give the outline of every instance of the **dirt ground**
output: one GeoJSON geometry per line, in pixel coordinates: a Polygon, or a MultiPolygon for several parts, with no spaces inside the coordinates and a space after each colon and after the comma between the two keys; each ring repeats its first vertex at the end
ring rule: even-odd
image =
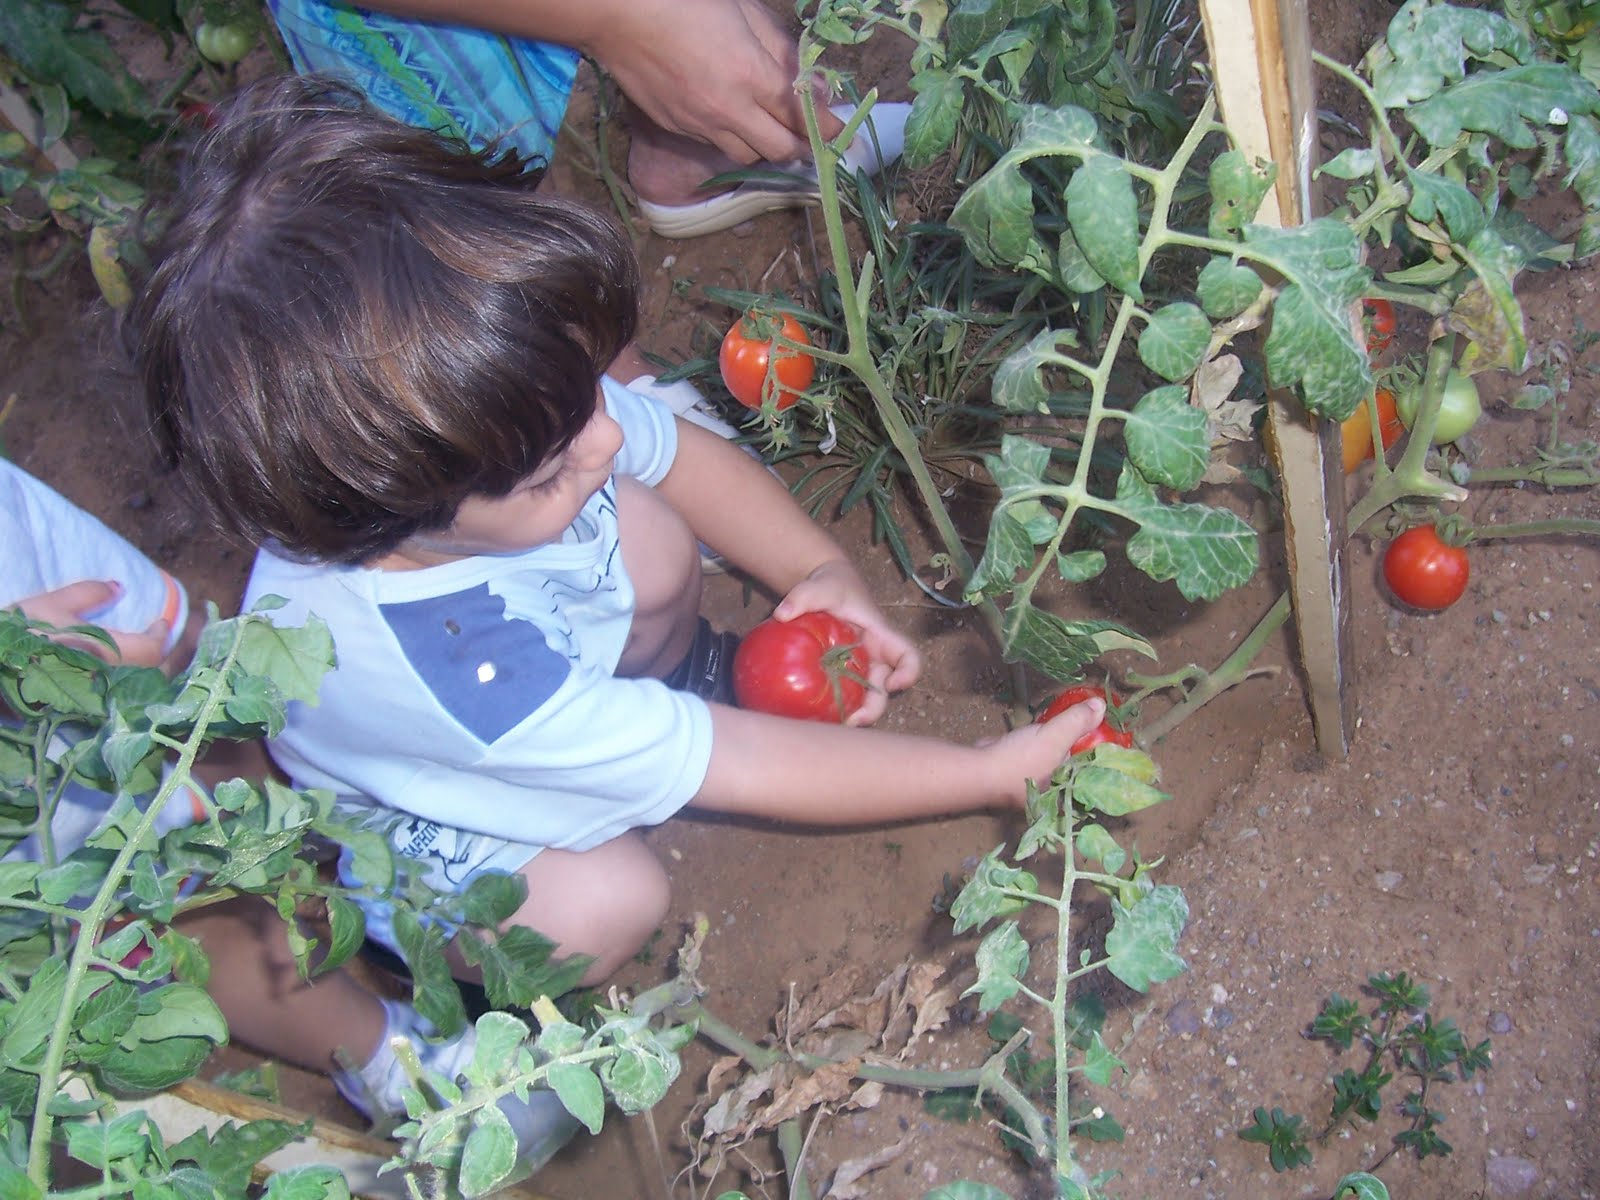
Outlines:
{"type": "MultiPolygon", "coordinates": [[[[1282,670],[1227,693],[1153,749],[1174,800],[1135,819],[1127,832],[1146,857],[1166,856],[1158,878],[1183,888],[1193,915],[1179,947],[1191,970],[1145,996],[1103,989],[1128,1072],[1095,1097],[1126,1126],[1125,1142],[1086,1146],[1088,1168],[1120,1173],[1111,1190],[1122,1197],[1317,1197],[1383,1153],[1396,1119],[1319,1145],[1313,1170],[1274,1176],[1261,1149],[1234,1136],[1257,1104],[1325,1118],[1333,1072],[1356,1063],[1303,1036],[1327,994],[1356,995],[1369,973],[1406,970],[1433,992],[1435,1016],[1454,1018],[1470,1042],[1493,1038],[1493,1069],[1432,1094],[1454,1154],[1421,1162],[1396,1154],[1380,1171],[1396,1197],[1590,1197],[1600,1192],[1600,1152],[1593,1137],[1600,984],[1600,667],[1594,658],[1600,552],[1592,542],[1552,539],[1491,542],[1472,549],[1473,582],[1463,602],[1433,617],[1399,611],[1381,594],[1373,546],[1358,540],[1349,559],[1359,725],[1347,760],[1320,757],[1286,641],[1265,652],[1282,670]]],[[[676,881],[672,915],[655,952],[617,981],[626,990],[661,979],[669,949],[698,912],[712,922],[704,956],[708,1008],[757,1039],[790,998],[856,971],[870,984],[907,959],[938,961],[965,987],[977,937],[954,938],[932,904],[946,881],[1019,830],[989,817],[843,833],[793,833],[757,825],[681,817],[649,834],[676,881]]],[[[85,268],[46,288],[24,288],[22,311],[0,311],[0,397],[17,396],[3,438],[14,459],[117,528],[225,610],[236,602],[249,555],[215,537],[153,464],[85,268]]],[[[808,291],[822,235],[806,214],[777,214],[698,242],[637,239],[650,288],[642,325],[646,347],[674,361],[704,353],[729,314],[703,299],[707,285],[808,291]]],[[[849,1194],[909,1200],[954,1179],[982,1180],[1023,1198],[1040,1187],[987,1127],[934,1120],[915,1096],[888,1091],[875,1109],[822,1120],[806,1155],[819,1196],[839,1164],[895,1146],[899,1153],[849,1194]]],[[[887,608],[923,645],[927,676],[891,707],[886,727],[972,741],[1004,728],[1004,678],[975,622],[927,601],[853,517],[836,525],[887,608]]],[[[617,1118],[564,1152],[537,1180],[553,1200],[661,1196],[687,1160],[679,1127],[715,1056],[699,1043],[654,1123],[617,1118]]],[[[1073,613],[1115,615],[1153,638],[1166,671],[1190,662],[1213,666],[1268,608],[1284,582],[1270,535],[1262,541],[1268,568],[1251,584],[1209,605],[1188,606],[1170,590],[1122,573],[1069,600],[1073,613]]],[[[1578,322],[1600,327],[1595,270],[1585,267],[1528,279],[1524,299],[1534,340],[1571,338],[1578,322]]],[[[1472,520],[1600,515],[1592,495],[1481,489],[1464,508],[1472,520]]],[[[1543,425],[1506,405],[1506,385],[1487,384],[1483,455],[1494,462],[1526,460],[1543,425]]],[[[709,579],[707,614],[740,630],[766,615],[773,600],[726,576],[709,579]]],[[[958,1022],[914,1046],[909,1061],[935,1068],[976,1064],[984,1039],[958,1022]]],[[[1353,59],[1390,8],[1363,5],[1361,19],[1316,31],[1323,49],[1353,59]]],[[[782,1180],[679,1180],[673,1196],[712,1196],[730,1185],[777,1198],[782,1180]]],[[[1576,371],[1572,436],[1594,436],[1594,375],[1576,371]]],[[[570,146],[552,185],[601,199],[599,185],[570,146]]],[[[327,1087],[290,1074],[291,1098],[351,1121],[327,1087]]],[[[895,96],[894,62],[864,62],[895,96]]]]}

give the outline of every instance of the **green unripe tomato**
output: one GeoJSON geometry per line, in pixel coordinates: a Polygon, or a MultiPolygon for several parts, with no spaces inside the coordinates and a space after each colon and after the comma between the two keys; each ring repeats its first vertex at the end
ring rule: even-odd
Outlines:
{"type": "MultiPolygon", "coordinates": [[[[1440,409],[1432,438],[1432,445],[1439,446],[1456,441],[1472,429],[1483,412],[1477,386],[1469,376],[1452,369],[1447,373],[1440,409]]],[[[1421,385],[1398,392],[1396,399],[1397,415],[1408,430],[1413,427],[1420,401],[1421,385]]]]}
{"type": "Polygon", "coordinates": [[[245,57],[255,46],[255,39],[248,30],[240,26],[227,24],[217,25],[202,23],[194,31],[194,42],[199,53],[211,62],[221,65],[236,63],[245,57]]]}

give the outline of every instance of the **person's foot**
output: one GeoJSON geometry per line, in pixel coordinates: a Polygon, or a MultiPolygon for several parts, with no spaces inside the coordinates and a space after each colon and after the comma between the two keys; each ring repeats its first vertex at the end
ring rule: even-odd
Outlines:
{"type": "MultiPolygon", "coordinates": [[[[404,1090],[411,1084],[390,1043],[398,1036],[411,1042],[424,1069],[456,1082],[472,1059],[476,1043],[476,1030],[470,1026],[453,1039],[429,1040],[435,1029],[408,1004],[398,1000],[380,999],[386,1018],[385,1030],[370,1060],[358,1070],[340,1068],[332,1074],[336,1088],[352,1106],[376,1123],[405,1118],[404,1090]]],[[[525,1174],[539,1170],[581,1127],[553,1091],[534,1087],[523,1101],[510,1094],[496,1103],[516,1134],[519,1166],[525,1174]]]]}
{"type": "MultiPolygon", "coordinates": [[[[721,191],[709,192],[702,186],[706,179],[735,169],[739,166],[712,147],[643,123],[635,129],[629,148],[628,173],[642,214],[657,234],[676,238],[697,237],[731,227],[764,212],[816,203],[818,193],[814,164],[802,161],[779,164],[759,164],[751,169],[765,174],[721,191]]],[[[900,158],[909,104],[877,103],[842,161],[847,168],[875,174],[886,164],[900,158]]],[[[835,105],[832,111],[845,120],[854,112],[853,105],[835,105]]]]}

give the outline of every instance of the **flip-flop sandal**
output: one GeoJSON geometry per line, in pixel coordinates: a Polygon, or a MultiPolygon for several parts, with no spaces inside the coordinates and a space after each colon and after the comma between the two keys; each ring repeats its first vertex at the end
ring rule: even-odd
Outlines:
{"type": "MultiPolygon", "coordinates": [[[[814,164],[797,160],[794,164],[769,164],[769,169],[726,192],[689,205],[662,205],[640,200],[638,208],[654,232],[664,237],[680,239],[702,236],[730,228],[765,212],[814,204],[820,199],[814,164]]],[[[842,157],[842,165],[852,171],[863,170],[875,176],[885,164],[898,160],[903,150],[905,125],[912,106],[904,103],[877,103],[853,143],[842,157]]],[[[832,112],[847,121],[856,109],[852,104],[833,105],[832,112]]]]}

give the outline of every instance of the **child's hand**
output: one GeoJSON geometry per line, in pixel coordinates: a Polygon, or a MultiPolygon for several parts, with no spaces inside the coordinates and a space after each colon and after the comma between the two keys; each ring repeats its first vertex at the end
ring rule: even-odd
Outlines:
{"type": "Polygon", "coordinates": [[[888,694],[909,688],[921,674],[921,656],[913,644],[884,618],[858,572],[842,559],[825,562],[789,591],[773,612],[779,620],[788,620],[810,611],[828,611],[862,628],[862,643],[870,658],[867,695],[861,707],[846,721],[850,726],[872,725],[886,710],[888,694]]]}
{"type": "MultiPolygon", "coordinates": [[[[85,580],[21,600],[15,606],[31,619],[45,622],[63,629],[74,625],[95,624],[92,614],[106,610],[120,598],[123,589],[118,582],[107,580],[85,580]]],[[[169,632],[167,621],[159,620],[142,632],[107,630],[115,645],[115,651],[96,639],[62,633],[53,636],[55,640],[95,655],[105,661],[136,666],[165,667],[163,651],[169,632]]]]}
{"type": "Polygon", "coordinates": [[[1081,737],[1098,727],[1106,708],[1104,700],[1096,697],[1075,705],[1046,721],[1032,723],[1018,728],[988,744],[990,750],[1015,762],[1019,791],[1016,798],[1019,806],[1025,801],[1026,792],[1023,781],[1031,780],[1041,787],[1047,785],[1050,775],[1071,755],[1071,748],[1081,737]]]}

